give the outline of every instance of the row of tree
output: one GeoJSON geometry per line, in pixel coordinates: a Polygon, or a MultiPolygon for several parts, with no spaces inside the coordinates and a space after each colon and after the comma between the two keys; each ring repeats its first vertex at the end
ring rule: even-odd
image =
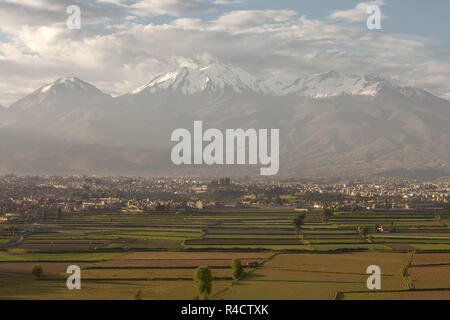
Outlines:
{"type": "MultiPolygon", "coordinates": [[[[207,266],[199,266],[195,271],[193,275],[193,279],[196,286],[196,293],[194,297],[196,299],[207,299],[211,293],[212,289],[212,282],[214,278],[212,274],[211,269],[207,266]]],[[[236,258],[232,260],[231,267],[231,274],[233,280],[238,280],[242,278],[244,274],[244,268],[240,259],[236,258]]],[[[41,265],[34,265],[32,269],[32,273],[37,279],[41,279],[44,275],[44,271],[41,265]]],[[[135,300],[142,300],[142,292],[140,289],[134,296],[135,300]]]]}
{"type": "MultiPolygon", "coordinates": [[[[299,214],[294,218],[293,223],[295,230],[297,238],[298,237],[300,233],[300,231],[304,223],[306,216],[306,212],[305,214],[304,212],[299,214]]],[[[334,215],[334,211],[330,208],[328,207],[324,207],[326,208],[323,208],[319,215],[322,223],[327,223],[332,216],[334,215]]]]}
{"type": "MultiPolygon", "coordinates": [[[[193,276],[194,282],[196,285],[196,293],[194,297],[195,300],[202,299],[208,299],[209,296],[212,290],[212,286],[213,276],[211,270],[208,266],[199,266],[195,271],[193,276]]],[[[236,258],[232,260],[231,268],[232,266],[232,280],[238,280],[242,278],[244,274],[244,269],[240,259],[236,258]]]]}

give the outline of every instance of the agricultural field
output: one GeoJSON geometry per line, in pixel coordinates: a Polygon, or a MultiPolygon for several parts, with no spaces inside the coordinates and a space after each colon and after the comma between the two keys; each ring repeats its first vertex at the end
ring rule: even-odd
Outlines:
{"type": "Polygon", "coordinates": [[[402,267],[408,260],[408,255],[401,253],[384,253],[356,252],[347,254],[279,254],[256,270],[250,275],[227,290],[217,295],[217,298],[226,299],[259,299],[266,300],[270,299],[291,300],[313,299],[315,300],[334,299],[339,291],[368,291],[366,284],[367,277],[366,270],[368,266],[376,264],[382,269],[382,288],[391,290],[402,289],[403,283],[400,274],[402,267]],[[276,290],[276,296],[273,295],[273,290],[276,290]]]}
{"type": "Polygon", "coordinates": [[[62,258],[60,254],[36,254],[32,262],[22,262],[30,259],[29,254],[12,254],[16,259],[11,258],[0,263],[0,299],[132,299],[139,289],[145,299],[194,299],[194,287],[192,279],[195,268],[206,265],[211,267],[214,279],[212,294],[224,289],[231,284],[231,259],[238,256],[244,264],[248,262],[261,262],[270,257],[269,253],[218,252],[212,253],[208,252],[195,254],[184,252],[135,252],[116,256],[104,256],[96,254],[80,256],[66,262],[52,262],[62,258]],[[82,290],[69,291],[66,286],[66,270],[69,265],[75,263],[82,268],[82,290]],[[30,272],[34,264],[40,264],[44,271],[44,277],[40,279],[34,279],[30,272]]]}
{"type": "Polygon", "coordinates": [[[132,299],[139,289],[144,299],[192,299],[194,290],[193,273],[198,266],[209,266],[214,278],[211,299],[385,299],[448,298],[450,287],[450,229],[444,220],[438,221],[433,213],[397,212],[337,212],[326,222],[321,221],[319,211],[308,212],[300,229],[296,230],[292,222],[299,212],[289,209],[226,209],[192,212],[188,214],[164,212],[156,213],[73,214],[30,225],[10,225],[0,231],[0,299],[132,299]],[[370,292],[366,286],[366,268],[371,264],[380,266],[382,273],[382,290],[370,292]],[[65,271],[69,265],[78,265],[82,271],[82,290],[68,290],[65,282],[68,276],[65,271]],[[238,282],[231,279],[231,260],[239,257],[245,268],[246,275],[238,282]],[[31,273],[33,265],[42,265],[44,276],[37,280],[31,273]]]}
{"type": "MultiPolygon", "coordinates": [[[[59,220],[50,221],[42,225],[33,226],[33,231],[26,235],[23,240],[13,247],[36,252],[57,252],[141,250],[200,250],[243,249],[315,251],[346,250],[439,250],[450,250],[450,228],[445,224],[436,220],[434,214],[407,212],[395,213],[352,213],[338,212],[325,223],[320,222],[319,213],[314,211],[307,214],[302,230],[297,235],[291,221],[299,214],[295,210],[279,209],[275,210],[237,209],[229,210],[200,211],[188,214],[162,213],[140,214],[88,214],[68,215],[59,220]],[[361,235],[357,227],[368,227],[368,234],[361,235]],[[383,226],[388,232],[377,232],[374,226],[383,226]],[[395,233],[390,231],[394,225],[395,233]]],[[[11,235],[4,231],[0,236],[1,241],[6,242],[11,235]]]]}

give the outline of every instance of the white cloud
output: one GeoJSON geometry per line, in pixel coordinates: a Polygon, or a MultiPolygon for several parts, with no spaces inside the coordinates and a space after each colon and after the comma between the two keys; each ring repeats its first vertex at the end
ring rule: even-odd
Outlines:
{"type": "Polygon", "coordinates": [[[142,16],[149,15],[164,15],[179,16],[183,14],[196,13],[202,13],[214,11],[216,9],[220,6],[238,5],[243,4],[246,0],[135,0],[131,2],[128,0],[96,0],[97,3],[110,3],[130,10],[134,14],[142,16]]]}
{"type": "Polygon", "coordinates": [[[96,0],[97,3],[109,3],[114,4],[120,6],[126,6],[127,4],[127,0],[96,0]]]}
{"type": "Polygon", "coordinates": [[[206,1],[198,0],[141,0],[136,3],[129,6],[133,13],[137,15],[166,15],[179,16],[183,14],[192,13],[201,13],[213,11],[216,7],[211,3],[206,1]]]}
{"type": "Polygon", "coordinates": [[[50,10],[54,9],[58,7],[58,4],[53,1],[49,0],[3,0],[4,3],[16,4],[18,5],[31,7],[36,8],[45,8],[50,10]]]}
{"type": "Polygon", "coordinates": [[[206,21],[196,18],[182,18],[174,20],[172,25],[187,29],[210,31],[222,31],[231,32],[235,34],[240,33],[257,33],[259,29],[264,32],[268,32],[272,29],[278,28],[290,23],[297,23],[296,19],[298,15],[297,11],[285,10],[240,10],[226,13],[214,20],[206,21]]]}
{"type": "Polygon", "coordinates": [[[244,3],[246,1],[244,0],[214,0],[213,2],[214,4],[223,5],[240,5],[244,3]]]}
{"type": "Polygon", "coordinates": [[[358,3],[353,9],[347,10],[341,10],[335,11],[329,15],[331,19],[342,20],[349,22],[355,22],[367,20],[368,15],[367,14],[367,7],[374,5],[382,6],[386,3],[382,0],[376,0],[374,1],[358,3]]]}
{"type": "Polygon", "coordinates": [[[290,21],[299,15],[296,11],[288,10],[240,10],[231,12],[223,15],[213,23],[218,27],[229,28],[238,28],[242,27],[257,26],[266,23],[278,23],[290,21]]]}
{"type": "MultiPolygon", "coordinates": [[[[154,74],[181,66],[196,66],[208,64],[215,59],[242,67],[257,75],[266,76],[273,74],[290,77],[307,73],[334,70],[344,73],[364,73],[377,72],[383,75],[390,75],[397,81],[417,85],[443,97],[450,97],[450,63],[437,61],[428,39],[416,36],[370,32],[364,26],[337,23],[336,21],[312,19],[290,10],[240,10],[227,12],[209,20],[181,17],[163,24],[139,23],[132,18],[127,8],[110,6],[106,9],[93,6],[85,7],[83,13],[83,28],[78,31],[68,30],[65,26],[66,13],[38,7],[22,6],[11,2],[6,5],[0,4],[0,30],[3,34],[0,39],[0,80],[1,104],[7,105],[25,94],[58,77],[72,75],[93,83],[101,89],[115,95],[131,91],[148,81],[154,74]]],[[[169,12],[177,16],[181,11],[162,6],[158,12],[169,12]]],[[[191,6],[182,10],[193,10],[191,6]]]]}

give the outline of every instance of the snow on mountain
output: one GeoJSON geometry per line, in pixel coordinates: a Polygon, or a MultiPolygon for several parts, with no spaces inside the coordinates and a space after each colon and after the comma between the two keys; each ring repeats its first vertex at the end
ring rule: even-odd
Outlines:
{"type": "Polygon", "coordinates": [[[278,95],[290,95],[315,98],[326,98],[343,95],[362,96],[374,96],[378,94],[381,89],[391,87],[393,85],[388,81],[375,74],[365,75],[358,75],[342,76],[338,73],[334,71],[329,71],[331,72],[314,74],[304,77],[296,79],[291,83],[287,85],[281,83],[273,89],[278,95]]]}
{"type": "Polygon", "coordinates": [[[156,92],[159,90],[165,90],[169,89],[176,90],[184,94],[195,94],[206,90],[213,91],[223,91],[226,89],[230,89],[235,92],[240,93],[250,91],[261,93],[268,93],[269,91],[260,79],[239,68],[217,63],[212,64],[201,68],[192,68],[184,67],[172,72],[163,73],[155,77],[145,85],[132,92],[132,94],[138,94],[142,92],[156,92]]]}
{"type": "Polygon", "coordinates": [[[232,128],[280,128],[281,171],[290,176],[294,174],[313,176],[365,175],[386,170],[432,168],[450,172],[450,127],[450,102],[419,89],[396,86],[375,74],[345,76],[333,71],[286,80],[275,78],[265,82],[241,69],[217,63],[201,68],[183,68],[156,76],[144,86],[127,95],[113,98],[87,83],[74,77],[61,78],[40,88],[1,112],[0,127],[4,149],[0,150],[0,164],[6,163],[3,171],[15,171],[19,168],[29,168],[35,172],[48,172],[60,165],[59,172],[87,169],[91,172],[102,172],[108,167],[114,172],[145,173],[158,167],[157,159],[165,170],[171,145],[167,139],[176,128],[190,128],[195,120],[203,120],[208,127],[221,129],[232,128]],[[35,154],[23,153],[35,144],[33,137],[51,137],[59,140],[42,149],[32,150],[35,154]],[[159,151],[156,156],[146,150],[159,151]],[[109,164],[101,162],[104,157],[109,164]]]}
{"type": "Polygon", "coordinates": [[[41,87],[32,93],[21,99],[12,105],[11,106],[11,110],[28,110],[37,106],[54,107],[65,107],[87,102],[88,101],[103,97],[110,97],[105,94],[94,86],[75,77],[63,77],[41,87]]]}
{"type": "Polygon", "coordinates": [[[61,88],[76,90],[86,91],[91,89],[96,89],[95,87],[75,77],[62,77],[64,78],[60,78],[53,82],[40,88],[40,92],[44,93],[47,92],[55,91],[61,88]]]}
{"type": "Polygon", "coordinates": [[[185,67],[158,75],[143,86],[133,91],[130,95],[136,95],[142,93],[153,93],[165,90],[172,90],[187,95],[191,95],[206,91],[218,91],[222,92],[226,89],[230,89],[236,93],[251,92],[269,94],[275,96],[290,96],[307,97],[317,99],[327,98],[344,95],[357,96],[376,96],[382,89],[392,88],[396,89],[403,95],[409,97],[414,96],[420,98],[427,94],[425,91],[412,88],[396,87],[387,80],[376,74],[360,75],[342,75],[334,71],[312,74],[290,80],[271,78],[264,81],[242,69],[218,63],[214,63],[205,67],[197,68],[191,68],[185,67]]]}

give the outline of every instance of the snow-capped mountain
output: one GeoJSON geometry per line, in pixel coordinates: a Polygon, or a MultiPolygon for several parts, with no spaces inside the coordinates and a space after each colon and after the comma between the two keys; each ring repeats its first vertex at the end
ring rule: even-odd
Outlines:
{"type": "Polygon", "coordinates": [[[16,102],[9,107],[0,119],[0,127],[13,129],[17,131],[43,135],[52,136],[72,141],[93,143],[98,141],[96,125],[98,119],[108,112],[109,108],[113,102],[113,98],[109,95],[104,93],[91,84],[74,77],[63,77],[42,86],[35,91],[16,102]]]}
{"type": "Polygon", "coordinates": [[[265,93],[269,92],[268,88],[264,85],[260,79],[250,74],[242,69],[218,63],[213,63],[207,66],[199,68],[192,68],[184,67],[174,71],[161,74],[156,76],[146,84],[132,92],[131,94],[138,94],[144,92],[148,92],[153,93],[162,90],[171,90],[180,92],[187,95],[200,93],[206,91],[224,91],[228,89],[238,93],[248,92],[265,93]]]}
{"type": "Polygon", "coordinates": [[[38,107],[42,108],[44,107],[49,108],[53,107],[64,108],[71,106],[82,106],[91,103],[96,102],[96,100],[102,99],[110,97],[98,89],[94,86],[75,77],[62,77],[51,83],[46,84],[22,99],[11,105],[11,110],[21,110],[23,111],[38,107]]]}
{"type": "MultiPolygon", "coordinates": [[[[300,77],[287,81],[276,79],[262,80],[241,69],[217,63],[202,68],[182,68],[153,77],[146,85],[128,94],[115,98],[103,93],[92,85],[76,78],[61,78],[40,88],[0,113],[0,170],[17,172],[21,167],[28,173],[51,173],[52,168],[58,168],[58,173],[120,173],[143,174],[160,170],[158,174],[173,174],[174,167],[170,167],[170,136],[174,129],[191,128],[194,120],[202,120],[205,127],[223,129],[232,128],[280,128],[280,174],[287,176],[312,176],[316,177],[369,175],[396,169],[429,169],[450,174],[450,102],[439,98],[421,89],[397,86],[377,75],[341,75],[334,71],[300,77]]],[[[210,170],[201,169],[193,174],[209,174],[210,170]]],[[[234,167],[229,174],[236,173],[234,167]]]]}
{"type": "Polygon", "coordinates": [[[74,90],[78,91],[85,92],[91,91],[98,92],[99,90],[92,85],[81,80],[75,77],[65,77],[57,79],[57,80],[38,89],[39,92],[44,93],[60,93],[61,88],[62,89],[74,90]]]}
{"type": "Polygon", "coordinates": [[[427,93],[420,89],[399,87],[395,86],[377,74],[359,75],[342,75],[334,71],[312,74],[289,80],[272,78],[263,80],[249,73],[242,69],[216,62],[207,66],[196,68],[185,67],[172,71],[156,75],[146,84],[127,95],[150,94],[169,90],[186,95],[192,95],[204,92],[223,92],[228,89],[236,93],[253,93],[277,96],[288,96],[307,97],[317,99],[334,97],[343,95],[358,96],[375,96],[381,91],[387,89],[395,89],[407,96],[412,95],[422,96],[427,93]]]}
{"type": "Polygon", "coordinates": [[[362,96],[374,96],[379,93],[382,89],[393,87],[391,83],[376,74],[362,75],[356,75],[342,76],[338,73],[334,71],[310,75],[296,79],[291,84],[280,84],[273,90],[280,95],[291,95],[316,98],[326,98],[343,95],[362,96]]]}

